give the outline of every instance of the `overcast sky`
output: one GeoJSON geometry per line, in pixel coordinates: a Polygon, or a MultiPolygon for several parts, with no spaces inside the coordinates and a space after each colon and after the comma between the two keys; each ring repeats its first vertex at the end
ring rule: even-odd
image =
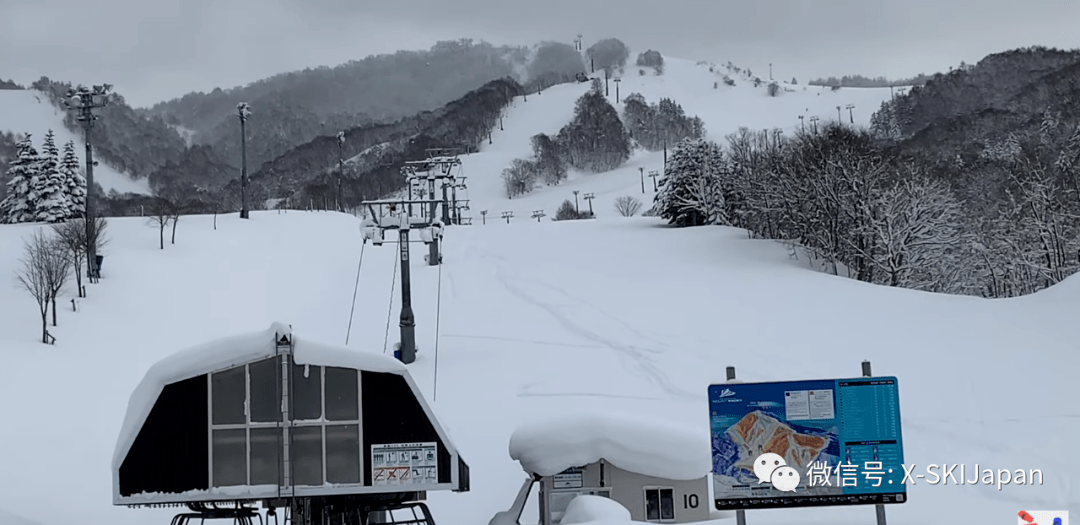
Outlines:
{"type": "Polygon", "coordinates": [[[499,44],[531,45],[541,40],[571,41],[581,32],[587,46],[600,38],[617,37],[636,53],[652,47],[667,56],[720,62],[729,60],[765,75],[771,62],[776,78],[797,77],[801,83],[813,77],[848,74],[899,77],[945,70],[961,61],[975,62],[990,53],[1031,45],[1080,48],[1080,0],[431,0],[106,0],[76,2],[69,0],[0,0],[0,77],[26,84],[42,76],[84,84],[113,83],[132,105],[145,106],[191,92],[240,85],[281,72],[343,62],[402,49],[426,49],[439,40],[467,37],[499,44]]]}

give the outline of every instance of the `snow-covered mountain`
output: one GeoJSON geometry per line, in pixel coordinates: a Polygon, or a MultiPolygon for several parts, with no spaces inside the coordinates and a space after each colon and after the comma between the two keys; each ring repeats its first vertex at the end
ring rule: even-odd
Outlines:
{"type": "MultiPolygon", "coordinates": [[[[510,200],[503,197],[500,173],[514,159],[530,155],[532,134],[556,132],[571,119],[575,100],[589,88],[585,83],[556,86],[516,100],[481,152],[463,157],[474,226],[447,227],[443,266],[411,265],[419,353],[410,370],[471,467],[472,489],[467,493],[430,493],[429,504],[440,523],[481,524],[511,504],[525,475],[507,449],[517,426],[574,409],[611,410],[680,421],[708,435],[707,386],[725,380],[725,367],[733,365],[744,382],[859,376],[861,360],[871,360],[875,374],[898,377],[907,465],[961,463],[986,469],[1041,469],[1043,486],[931,485],[917,479],[905,504],[888,506],[889,523],[991,523],[1012,519],[1020,508],[1080,509],[1080,493],[1073,481],[1080,462],[1065,442],[1080,429],[1069,390],[1080,363],[1071,328],[1080,294],[1076,277],[1029,297],[994,301],[882,287],[816,272],[776,242],[748,239],[745,231],[724,227],[662,229],[657,218],[622,218],[612,206],[619,195],[652,200],[652,182],[640,175],[662,168],[662,153],[637,152],[624,167],[602,174],[572,174],[569,181],[510,200]],[[575,191],[592,194],[597,220],[550,222],[550,215],[575,191]],[[540,222],[528,218],[535,209],[548,213],[540,222]],[[503,211],[516,212],[509,224],[498,218],[503,211]]],[[[279,319],[311,337],[353,349],[381,353],[392,352],[401,301],[396,247],[362,245],[358,218],[343,213],[253,212],[251,218],[195,216],[181,218],[175,243],[158,250],[158,232],[142,218],[111,219],[102,279],[83,300],[61,297],[55,347],[39,344],[39,316],[31,296],[13,286],[0,295],[0,343],[6,363],[0,369],[0,392],[6,424],[0,425],[0,509],[48,525],[80,521],[116,525],[166,523],[177,509],[124,509],[111,506],[110,462],[130,394],[151,365],[178,350],[214,338],[263,329],[279,319]]],[[[864,124],[890,90],[788,86],[777,98],[737,76],[732,87],[707,66],[667,57],[663,76],[641,75],[631,65],[618,87],[621,97],[637,91],[649,102],[670,96],[691,115],[700,115],[714,141],[741,127],[795,129],[801,116],[836,119],[836,107],[854,104],[855,124],[864,124]]],[[[867,506],[748,512],[748,523],[867,524],[875,511],[867,506]]],[[[38,225],[0,225],[0,277],[18,269],[22,240],[38,225]]],[[[523,523],[535,522],[536,505],[527,508],[523,523]]]]}
{"type": "MultiPolygon", "coordinates": [[[[24,90],[0,90],[0,131],[21,135],[29,133],[36,149],[41,150],[41,142],[48,130],[52,129],[56,136],[56,143],[61,147],[65,143],[73,139],[81,162],[85,163],[84,153],[85,145],[82,133],[73,133],[63,125],[64,111],[51,103],[46,94],[34,89],[24,90]]],[[[106,192],[114,189],[120,193],[130,193],[150,194],[147,178],[135,180],[99,159],[94,159],[98,162],[94,170],[94,182],[101,185],[106,192]]]]}

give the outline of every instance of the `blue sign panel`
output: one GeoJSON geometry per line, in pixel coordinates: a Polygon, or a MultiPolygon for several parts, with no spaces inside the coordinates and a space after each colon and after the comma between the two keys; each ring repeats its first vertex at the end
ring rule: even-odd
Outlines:
{"type": "Polygon", "coordinates": [[[709,386],[709,399],[715,507],[719,510],[894,503],[906,502],[897,379],[893,377],[865,377],[853,379],[721,384],[709,386]]]}

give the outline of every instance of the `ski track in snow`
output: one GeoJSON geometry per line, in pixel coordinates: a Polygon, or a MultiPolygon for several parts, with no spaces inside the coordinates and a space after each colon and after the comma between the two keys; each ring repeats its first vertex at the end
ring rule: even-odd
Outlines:
{"type": "MultiPolygon", "coordinates": [[[[646,353],[663,353],[659,351],[643,349],[632,345],[627,345],[605,338],[573,321],[557,307],[540,299],[536,295],[528,293],[505,277],[501,269],[496,269],[496,276],[501,285],[513,295],[547,312],[549,316],[571,332],[614,350],[625,368],[632,372],[636,370],[640,375],[672,396],[697,400],[698,396],[677,387],[658,366],[649,359],[646,353]]],[[[524,282],[530,282],[530,279],[518,279],[524,282]]]]}

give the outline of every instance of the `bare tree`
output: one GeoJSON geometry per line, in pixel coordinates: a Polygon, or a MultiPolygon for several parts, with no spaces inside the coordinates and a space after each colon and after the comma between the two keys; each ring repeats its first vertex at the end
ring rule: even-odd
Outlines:
{"type": "Polygon", "coordinates": [[[642,204],[639,200],[631,196],[620,196],[615,201],[615,208],[623,217],[631,217],[637,214],[641,210],[642,204]]]}
{"type": "Polygon", "coordinates": [[[22,259],[23,269],[16,272],[17,281],[37,300],[42,323],[42,342],[48,344],[51,337],[47,329],[47,315],[50,302],[53,306],[53,324],[56,326],[55,297],[63,287],[67,274],[70,260],[65,248],[55,238],[50,239],[42,229],[37,229],[29,240],[24,240],[24,255],[22,259]]]}
{"type": "Polygon", "coordinates": [[[155,196],[153,203],[150,207],[150,214],[149,218],[150,224],[157,226],[159,230],[159,245],[160,249],[164,250],[164,231],[168,226],[172,220],[172,207],[170,202],[165,198],[161,196],[155,196]]]}
{"type": "MultiPolygon", "coordinates": [[[[71,266],[74,271],[79,297],[85,297],[86,293],[82,281],[82,271],[86,256],[86,246],[87,248],[85,219],[73,219],[52,225],[52,229],[56,234],[57,240],[64,248],[71,262],[71,266]]],[[[92,233],[95,237],[96,245],[95,253],[101,254],[107,241],[103,234],[108,223],[104,217],[94,217],[95,226],[92,233]]]]}

